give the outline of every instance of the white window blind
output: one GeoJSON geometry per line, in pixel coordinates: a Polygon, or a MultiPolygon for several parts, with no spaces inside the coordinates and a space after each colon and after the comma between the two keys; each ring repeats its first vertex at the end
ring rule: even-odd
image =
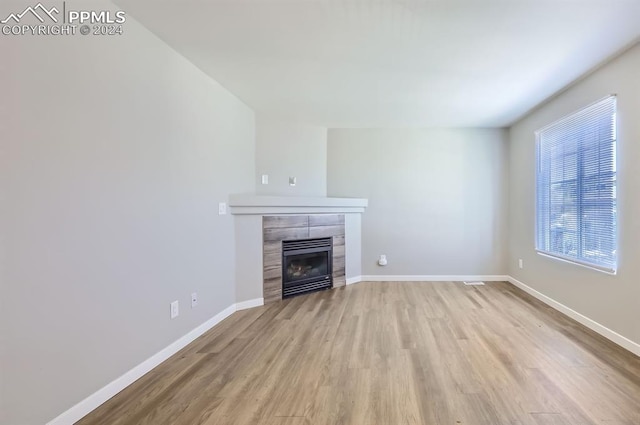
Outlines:
{"type": "Polygon", "coordinates": [[[617,255],[616,162],[616,96],[610,96],[554,123],[536,132],[537,153],[536,186],[537,192],[536,215],[536,247],[539,252],[614,273],[617,266],[617,255]]]}

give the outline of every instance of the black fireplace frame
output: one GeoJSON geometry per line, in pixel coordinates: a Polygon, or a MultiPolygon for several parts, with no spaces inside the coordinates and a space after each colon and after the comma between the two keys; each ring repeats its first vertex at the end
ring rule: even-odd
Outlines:
{"type": "Polygon", "coordinates": [[[295,240],[282,240],[282,296],[284,298],[325,289],[329,289],[333,287],[333,237],[321,238],[295,240]],[[327,274],[310,278],[293,280],[287,280],[287,257],[299,255],[318,253],[322,253],[326,253],[327,259],[327,274]]]}

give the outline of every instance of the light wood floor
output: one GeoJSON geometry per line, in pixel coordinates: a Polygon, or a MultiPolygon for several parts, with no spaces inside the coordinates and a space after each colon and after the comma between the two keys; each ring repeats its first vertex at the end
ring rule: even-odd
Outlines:
{"type": "Polygon", "coordinates": [[[78,423],[82,425],[165,425],[251,425],[335,425],[342,424],[385,425],[423,424],[434,425],[581,425],[585,424],[640,425],[640,359],[618,347],[506,283],[490,283],[483,287],[467,287],[460,283],[401,283],[365,283],[304,296],[236,313],[78,423]]]}

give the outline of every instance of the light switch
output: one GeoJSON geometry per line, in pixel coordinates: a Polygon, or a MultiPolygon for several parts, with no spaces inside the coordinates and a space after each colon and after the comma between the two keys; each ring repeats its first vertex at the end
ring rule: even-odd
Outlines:
{"type": "Polygon", "coordinates": [[[269,176],[265,174],[263,176],[262,174],[261,181],[263,185],[268,185],[269,181],[268,183],[268,178],[269,176]]]}
{"type": "Polygon", "coordinates": [[[227,204],[223,202],[222,202],[220,203],[219,204],[219,215],[226,215],[227,213],[227,204]]]}

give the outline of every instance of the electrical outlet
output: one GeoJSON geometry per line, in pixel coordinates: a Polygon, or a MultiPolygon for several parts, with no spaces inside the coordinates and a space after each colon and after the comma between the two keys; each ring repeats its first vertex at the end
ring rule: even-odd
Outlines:
{"type": "Polygon", "coordinates": [[[170,304],[170,309],[171,319],[173,319],[179,316],[179,301],[176,300],[170,304]]]}
{"type": "Polygon", "coordinates": [[[195,308],[198,304],[198,296],[195,292],[191,294],[191,308],[195,308]]]}
{"type": "Polygon", "coordinates": [[[295,177],[289,177],[289,185],[292,186],[296,186],[297,180],[297,178],[295,177]]]}
{"type": "Polygon", "coordinates": [[[227,213],[227,204],[223,202],[220,202],[219,205],[219,215],[226,215],[227,213]]]}
{"type": "Polygon", "coordinates": [[[523,269],[523,259],[519,259],[518,261],[518,265],[520,269],[523,269]]]}

